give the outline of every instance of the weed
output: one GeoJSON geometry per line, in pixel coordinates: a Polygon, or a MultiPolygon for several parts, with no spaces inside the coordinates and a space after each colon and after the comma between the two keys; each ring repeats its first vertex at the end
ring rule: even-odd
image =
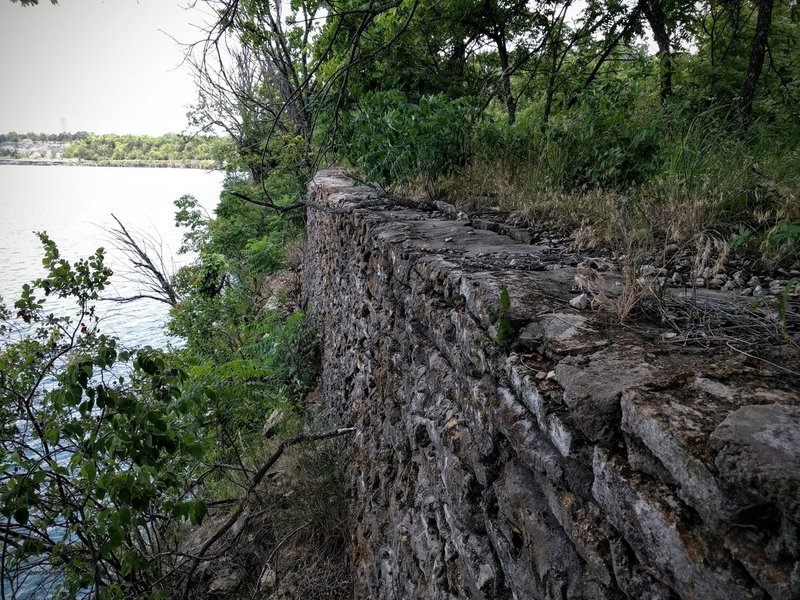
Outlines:
{"type": "Polygon", "coordinates": [[[509,342],[515,337],[516,333],[514,328],[508,316],[511,306],[510,297],[507,287],[502,287],[500,294],[500,309],[488,311],[489,322],[496,327],[495,340],[499,343],[504,344],[509,342]]]}

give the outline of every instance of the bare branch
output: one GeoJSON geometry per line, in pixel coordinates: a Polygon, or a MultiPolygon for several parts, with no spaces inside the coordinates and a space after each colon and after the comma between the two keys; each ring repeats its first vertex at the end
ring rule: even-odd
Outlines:
{"type": "Polygon", "coordinates": [[[288,439],[281,442],[276,450],[272,455],[261,467],[253,477],[245,495],[227,519],[205,542],[195,556],[186,575],[186,580],[182,598],[187,598],[194,573],[210,548],[229,530],[233,527],[243,513],[248,502],[253,495],[257,487],[282,455],[286,449],[292,446],[313,441],[319,441],[355,432],[356,428],[340,428],[316,433],[304,433],[288,439]]]}
{"type": "Polygon", "coordinates": [[[168,274],[164,260],[163,254],[152,239],[149,240],[145,237],[138,242],[119,219],[112,213],[112,217],[119,226],[108,230],[112,236],[116,246],[127,258],[136,276],[135,280],[145,285],[150,293],[142,293],[127,297],[105,298],[103,299],[124,303],[146,298],[156,300],[174,306],[179,303],[180,297],[172,282],[172,277],[168,274]]]}

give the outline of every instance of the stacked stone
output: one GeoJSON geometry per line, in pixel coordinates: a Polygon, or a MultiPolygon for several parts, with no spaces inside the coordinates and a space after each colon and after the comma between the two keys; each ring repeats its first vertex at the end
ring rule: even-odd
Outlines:
{"type": "Polygon", "coordinates": [[[322,398],[333,421],[359,429],[352,446],[352,534],[350,553],[360,599],[519,598],[698,598],[800,598],[800,378],[778,365],[760,364],[741,354],[675,349],[604,323],[594,312],[569,307],[571,271],[539,269],[537,246],[473,227],[469,220],[376,204],[379,193],[333,170],[320,172],[311,184],[303,295],[310,311],[317,318],[323,341],[322,398]],[[515,337],[499,341],[498,327],[511,324],[515,337]],[[510,309],[500,300],[507,289],[510,309]]]}

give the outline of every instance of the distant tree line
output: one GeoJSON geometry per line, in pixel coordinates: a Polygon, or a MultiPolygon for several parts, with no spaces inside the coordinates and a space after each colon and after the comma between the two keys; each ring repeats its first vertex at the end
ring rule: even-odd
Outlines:
{"type": "Polygon", "coordinates": [[[74,133],[64,132],[55,134],[53,133],[35,133],[31,132],[25,133],[20,133],[13,131],[6,133],[0,133],[0,143],[17,142],[28,140],[33,141],[48,141],[69,142],[86,138],[91,135],[89,132],[79,131],[74,133]]]}
{"type": "Polygon", "coordinates": [[[177,134],[167,134],[160,136],[103,134],[82,132],[51,134],[33,133],[19,134],[15,132],[0,134],[0,143],[18,144],[24,141],[47,142],[64,142],[68,144],[63,152],[63,158],[93,161],[136,160],[152,161],[173,160],[221,160],[230,142],[213,135],[184,136],[177,134]]]}

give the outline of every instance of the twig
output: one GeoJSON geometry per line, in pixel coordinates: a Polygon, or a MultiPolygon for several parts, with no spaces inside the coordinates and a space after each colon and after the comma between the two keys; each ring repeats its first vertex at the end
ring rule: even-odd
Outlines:
{"type": "MultiPolygon", "coordinates": [[[[268,568],[273,558],[286,542],[303,529],[309,526],[312,523],[308,522],[299,526],[282,538],[270,553],[265,561],[266,568],[268,568]]],[[[276,579],[275,583],[276,591],[278,586],[278,570],[276,566],[275,571],[276,579]]]]}
{"type": "Polygon", "coordinates": [[[288,439],[281,442],[276,450],[272,455],[262,466],[255,475],[245,495],[228,518],[203,545],[195,557],[186,576],[186,581],[183,592],[182,598],[187,599],[193,575],[207,551],[236,523],[243,512],[249,500],[256,488],[288,447],[312,441],[318,441],[335,437],[354,432],[356,428],[339,428],[332,430],[316,433],[304,433],[288,439]]]}
{"type": "Polygon", "coordinates": [[[748,353],[733,346],[729,340],[726,344],[729,348],[747,357],[757,360],[761,361],[785,372],[789,373],[793,375],[800,376],[800,372],[792,370],[765,359],[748,353]]]}

